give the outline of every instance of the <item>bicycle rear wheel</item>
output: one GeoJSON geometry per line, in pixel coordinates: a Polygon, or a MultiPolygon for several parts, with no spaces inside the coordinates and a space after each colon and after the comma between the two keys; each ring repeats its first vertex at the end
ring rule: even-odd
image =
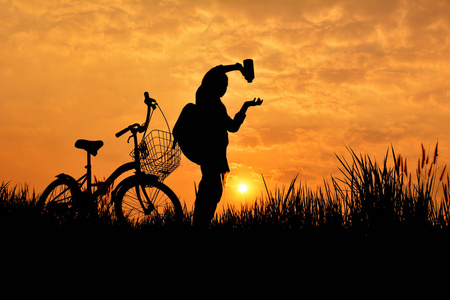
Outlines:
{"type": "Polygon", "coordinates": [[[182,219],[182,208],[178,198],[172,190],[164,184],[155,179],[147,178],[139,181],[136,177],[131,177],[118,191],[115,198],[115,210],[116,216],[119,222],[126,223],[138,227],[148,224],[159,226],[163,226],[173,224],[180,223],[182,219]]]}
{"type": "Polygon", "coordinates": [[[80,192],[80,190],[78,186],[74,180],[65,177],[61,177],[52,182],[44,191],[39,199],[37,205],[38,209],[44,212],[44,213],[52,215],[58,219],[61,219],[73,216],[76,212],[75,211],[74,202],[74,198],[78,196],[80,192]]]}

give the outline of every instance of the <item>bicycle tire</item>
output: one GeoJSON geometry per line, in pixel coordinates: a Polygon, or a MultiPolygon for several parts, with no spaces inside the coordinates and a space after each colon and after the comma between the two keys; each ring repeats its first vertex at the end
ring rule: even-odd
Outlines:
{"type": "Polygon", "coordinates": [[[50,183],[44,191],[39,199],[37,204],[37,208],[44,213],[53,215],[59,219],[66,217],[70,217],[76,213],[74,205],[74,198],[80,195],[80,190],[75,180],[69,177],[60,177],[51,183],[50,183]]]}
{"type": "Polygon", "coordinates": [[[137,227],[144,225],[166,226],[172,224],[177,224],[181,223],[183,214],[182,208],[178,198],[172,190],[163,183],[155,179],[148,177],[139,180],[135,175],[125,180],[116,194],[114,201],[115,213],[119,222],[123,224],[128,224],[137,227]],[[145,203],[147,209],[152,205],[153,210],[145,212],[138,199],[136,188],[137,186],[143,202],[148,202],[147,199],[152,203],[145,203]],[[147,193],[148,198],[143,195],[143,190],[147,193]]]}

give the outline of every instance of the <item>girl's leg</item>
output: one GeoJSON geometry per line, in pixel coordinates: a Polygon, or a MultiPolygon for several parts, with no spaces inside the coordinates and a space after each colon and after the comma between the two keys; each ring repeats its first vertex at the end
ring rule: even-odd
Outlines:
{"type": "Polygon", "coordinates": [[[193,217],[194,227],[206,229],[209,228],[210,223],[214,216],[215,211],[223,192],[222,173],[206,172],[202,172],[202,179],[199,184],[197,196],[195,203],[194,213],[193,217]]]}

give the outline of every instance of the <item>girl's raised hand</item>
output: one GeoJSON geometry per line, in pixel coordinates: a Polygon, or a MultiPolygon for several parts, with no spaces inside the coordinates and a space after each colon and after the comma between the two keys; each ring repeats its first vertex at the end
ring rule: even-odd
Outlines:
{"type": "Polygon", "coordinates": [[[258,106],[262,104],[263,100],[263,99],[258,98],[257,100],[255,97],[253,101],[247,101],[245,104],[250,107],[251,106],[258,106]]]}

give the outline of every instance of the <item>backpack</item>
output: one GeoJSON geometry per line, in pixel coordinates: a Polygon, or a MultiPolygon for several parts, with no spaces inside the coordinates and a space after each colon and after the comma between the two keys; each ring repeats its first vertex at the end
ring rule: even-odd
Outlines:
{"type": "Polygon", "coordinates": [[[191,161],[200,165],[205,154],[206,150],[206,140],[202,133],[201,116],[196,105],[188,102],[182,110],[177,120],[173,129],[174,145],[178,143],[184,155],[191,161]]]}

